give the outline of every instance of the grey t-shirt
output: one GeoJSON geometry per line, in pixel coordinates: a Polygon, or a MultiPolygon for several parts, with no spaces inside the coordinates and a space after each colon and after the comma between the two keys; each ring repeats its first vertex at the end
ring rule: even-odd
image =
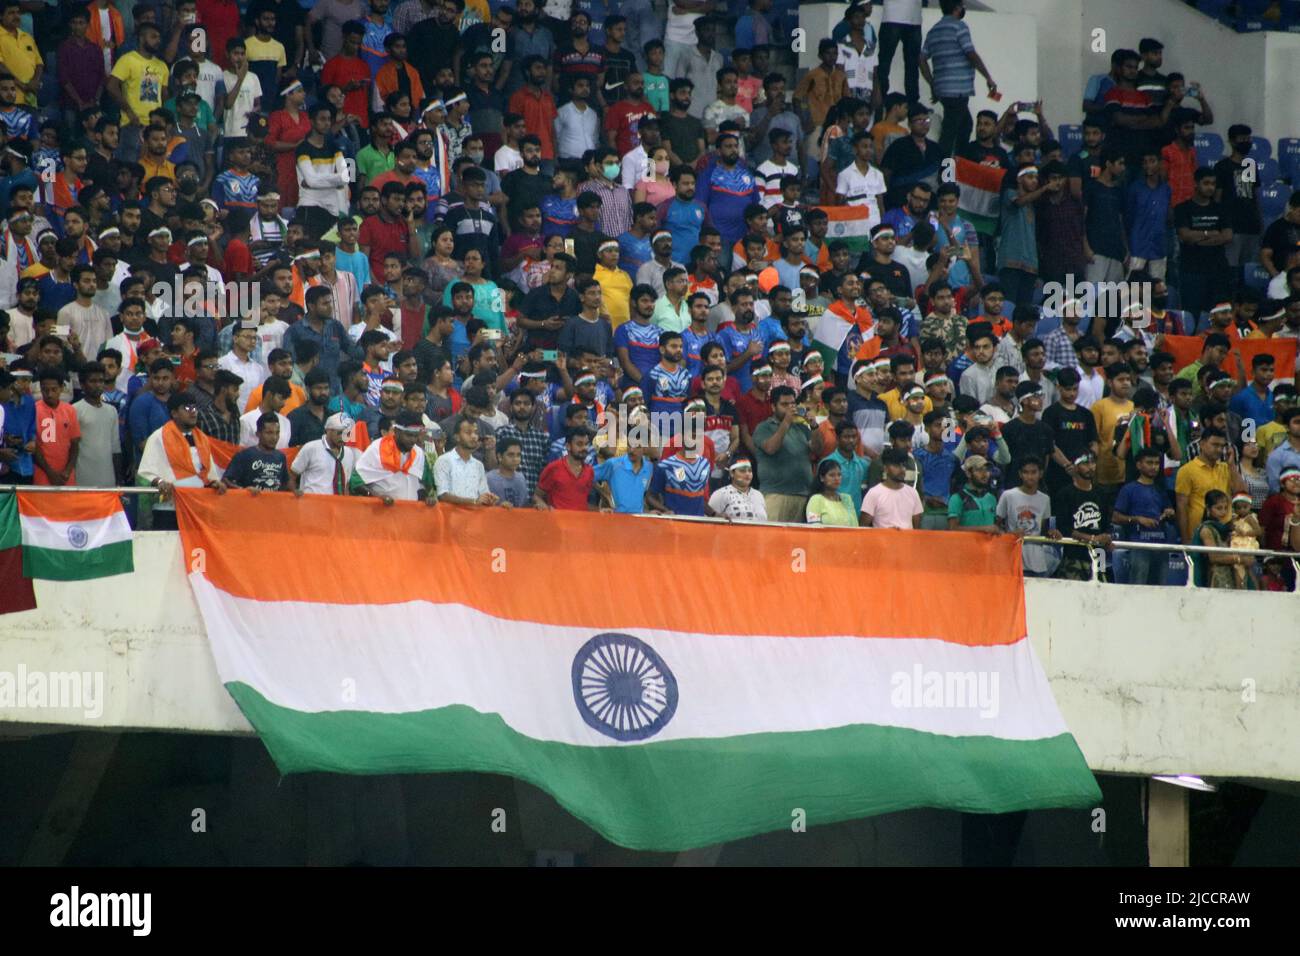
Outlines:
{"type": "MultiPolygon", "coordinates": [[[[1008,531],[1023,531],[1027,534],[1037,536],[1043,533],[1045,524],[1051,514],[1051,503],[1048,495],[1040,491],[1031,496],[1024,493],[1017,486],[1003,492],[997,504],[996,515],[1002,519],[1008,531]]],[[[1036,574],[1047,574],[1054,570],[1059,560],[1055,548],[1050,545],[1023,543],[1023,568],[1036,574]]]]}
{"type": "Polygon", "coordinates": [[[73,409],[77,416],[81,434],[77,464],[75,470],[75,485],[79,487],[113,488],[117,485],[112,456],[121,453],[120,436],[117,410],[107,403],[102,403],[97,407],[83,399],[74,404],[73,409]]]}
{"type": "Polygon", "coordinates": [[[529,500],[528,483],[521,471],[516,471],[509,479],[501,473],[499,469],[494,469],[486,474],[489,490],[501,498],[503,502],[508,502],[514,507],[525,507],[529,500]]]}

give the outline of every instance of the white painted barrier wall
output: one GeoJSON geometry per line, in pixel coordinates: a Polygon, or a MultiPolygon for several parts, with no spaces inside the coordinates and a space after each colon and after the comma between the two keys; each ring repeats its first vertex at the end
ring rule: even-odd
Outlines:
{"type": "MultiPolygon", "coordinates": [[[[1297,595],[1222,592],[1030,580],[1026,586],[1028,622],[1034,644],[1064,716],[1094,771],[1136,774],[1189,773],[1212,777],[1300,781],[1300,599],[1297,595]]],[[[87,671],[103,673],[105,697],[102,717],[88,720],[80,711],[0,707],[0,736],[29,733],[38,725],[88,728],[169,730],[185,732],[248,733],[250,729],[220,684],[182,565],[178,534],[161,532],[136,535],[134,575],[74,583],[37,582],[38,610],[0,617],[0,671],[87,671]]]]}

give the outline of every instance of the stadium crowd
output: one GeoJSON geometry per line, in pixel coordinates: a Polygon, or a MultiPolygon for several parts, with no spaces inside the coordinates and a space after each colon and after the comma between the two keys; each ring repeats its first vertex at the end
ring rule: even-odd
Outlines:
{"type": "MultiPolygon", "coordinates": [[[[1191,142],[1213,116],[1205,86],[1163,69],[1159,40],[1118,51],[1083,93],[1083,148],[1068,157],[1035,102],[970,116],[977,72],[997,98],[996,71],[975,49],[960,0],[940,0],[942,18],[923,32],[920,0],[885,0],[879,31],[869,2],[849,5],[831,37],[816,38],[818,65],[797,76],[790,42],[799,11],[791,0],[515,0],[318,0],[38,3],[0,0],[0,426],[0,484],[157,487],[162,500],[131,515],[142,526],[175,527],[167,495],[176,484],[377,497],[471,506],[555,508],[1064,537],[1111,553],[1115,541],[1229,546],[1244,553],[1197,557],[1199,584],[1280,590],[1293,584],[1290,567],[1247,552],[1300,549],[1300,408],[1292,369],[1246,341],[1300,336],[1300,191],[1275,222],[1261,222],[1248,126],[1229,127],[1230,156],[1201,167],[1191,142]],[[1151,292],[1137,308],[1099,307],[1072,293],[1049,308],[1044,284],[1132,282],[1151,292]],[[1262,292],[1244,280],[1255,261],[1273,278],[1262,292]],[[887,85],[894,57],[903,58],[903,90],[887,85]],[[848,208],[853,235],[830,237],[848,208]],[[1197,336],[1194,357],[1171,347],[1197,336]],[[930,106],[944,110],[936,139],[930,106]]],[[[1086,546],[1024,543],[1025,574],[1088,578],[1093,564],[1086,546]]],[[[1117,576],[1134,583],[1168,583],[1166,552],[1116,550],[1117,576]]]]}

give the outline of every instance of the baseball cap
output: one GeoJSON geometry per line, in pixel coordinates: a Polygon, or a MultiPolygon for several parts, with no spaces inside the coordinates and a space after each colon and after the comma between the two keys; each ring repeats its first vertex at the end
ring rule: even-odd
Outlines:
{"type": "Polygon", "coordinates": [[[343,412],[331,414],[324,423],[324,430],[331,430],[346,431],[353,427],[354,421],[343,412]]]}
{"type": "Polygon", "coordinates": [[[1043,390],[1039,383],[1031,381],[1025,381],[1018,384],[1015,391],[1015,398],[1020,399],[1028,396],[1041,394],[1043,390]]]}
{"type": "Polygon", "coordinates": [[[965,459],[962,465],[963,470],[968,474],[974,470],[981,467],[988,467],[988,459],[980,455],[971,455],[965,459]]]}

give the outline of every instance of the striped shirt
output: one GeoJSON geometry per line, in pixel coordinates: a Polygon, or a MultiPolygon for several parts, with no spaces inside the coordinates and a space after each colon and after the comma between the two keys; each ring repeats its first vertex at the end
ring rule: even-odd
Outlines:
{"type": "Polygon", "coordinates": [[[662,330],[652,323],[642,324],[634,319],[619,326],[614,332],[614,349],[627,348],[630,363],[641,372],[643,382],[651,369],[660,362],[659,341],[662,330]]]}
{"type": "Polygon", "coordinates": [[[642,386],[647,405],[651,414],[670,414],[680,417],[686,399],[689,395],[691,376],[689,369],[684,363],[673,369],[668,369],[661,362],[648,370],[643,378],[642,386]]]}
{"type": "Polygon", "coordinates": [[[708,495],[708,485],[711,468],[709,460],[701,456],[689,460],[679,452],[657,463],[651,483],[651,490],[661,495],[666,506],[673,514],[703,516],[705,503],[708,495]]]}
{"type": "Polygon", "coordinates": [[[921,53],[930,61],[934,79],[934,92],[940,98],[973,96],[975,92],[974,84],[975,70],[967,55],[976,51],[968,27],[960,18],[945,15],[931,29],[925,38],[921,53]]]}
{"type": "Polygon", "coordinates": [[[758,167],[756,176],[760,193],[760,201],[765,208],[770,209],[782,202],[780,181],[783,176],[798,176],[799,170],[796,165],[788,161],[782,165],[778,165],[769,159],[758,167]]]}

